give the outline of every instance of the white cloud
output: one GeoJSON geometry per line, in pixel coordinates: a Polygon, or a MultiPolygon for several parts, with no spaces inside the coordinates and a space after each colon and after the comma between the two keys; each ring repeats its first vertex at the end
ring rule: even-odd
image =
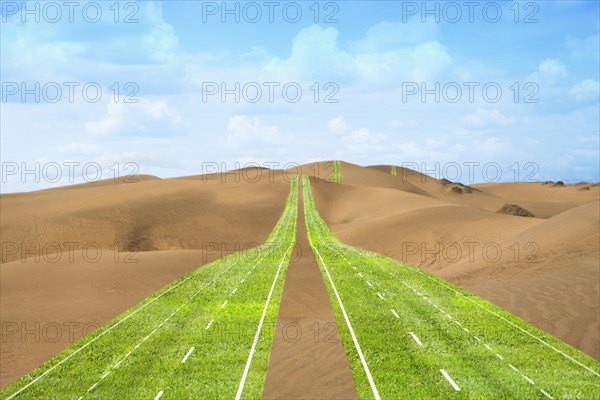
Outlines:
{"type": "Polygon", "coordinates": [[[347,137],[352,140],[358,142],[375,142],[379,140],[382,136],[381,134],[375,134],[371,132],[368,128],[362,127],[352,131],[347,137]]]}
{"type": "Polygon", "coordinates": [[[336,133],[341,133],[346,131],[350,128],[349,127],[345,120],[343,116],[337,116],[329,121],[327,125],[329,131],[336,133]]]}
{"type": "Polygon", "coordinates": [[[123,103],[124,98],[120,98],[118,103],[110,100],[107,106],[107,112],[108,116],[99,120],[89,121],[85,123],[85,129],[88,133],[96,135],[127,134],[138,134],[173,133],[181,121],[180,113],[169,106],[167,100],[161,99],[155,100],[140,98],[138,103],[123,103]]]}
{"type": "Polygon", "coordinates": [[[428,19],[424,24],[419,18],[413,18],[405,22],[394,22],[384,21],[377,24],[368,29],[364,38],[358,40],[351,45],[353,50],[359,52],[370,52],[395,50],[399,48],[431,41],[436,39],[439,29],[437,24],[432,19],[428,19]]]}
{"type": "Polygon", "coordinates": [[[567,39],[567,46],[571,51],[571,56],[575,58],[586,58],[593,59],[597,61],[600,57],[600,53],[598,50],[600,46],[600,34],[597,33],[583,38],[569,37],[567,39]]]}
{"type": "Polygon", "coordinates": [[[598,98],[600,95],[600,82],[592,79],[585,79],[572,87],[569,91],[570,96],[574,98],[579,101],[592,100],[598,98]]]}
{"type": "Polygon", "coordinates": [[[342,49],[338,44],[338,32],[334,27],[323,28],[317,25],[313,25],[300,31],[293,39],[291,55],[284,59],[275,57],[266,65],[265,70],[278,78],[306,80],[322,79],[335,80],[352,80],[354,84],[365,86],[374,83],[381,84],[395,82],[399,79],[406,80],[427,80],[452,71],[453,61],[445,46],[434,40],[411,44],[405,43],[400,47],[390,45],[400,40],[387,38],[382,33],[390,30],[395,24],[379,26],[362,40],[350,46],[351,51],[342,49]]]}
{"type": "Polygon", "coordinates": [[[95,144],[91,143],[71,142],[60,149],[61,152],[67,154],[90,155],[97,154],[99,151],[99,146],[95,144]]]}
{"type": "Polygon", "coordinates": [[[270,142],[279,137],[279,129],[275,126],[265,126],[259,118],[246,115],[236,115],[228,119],[227,130],[229,133],[228,141],[231,143],[258,141],[263,142],[270,142]]]}
{"type": "Polygon", "coordinates": [[[539,81],[544,82],[555,83],[562,78],[567,77],[567,71],[565,65],[556,59],[552,59],[548,58],[541,61],[538,66],[537,70],[529,76],[529,79],[533,81],[539,81]]]}
{"type": "Polygon", "coordinates": [[[515,122],[515,118],[506,116],[496,109],[492,110],[487,110],[479,109],[474,112],[466,115],[462,119],[464,123],[470,126],[477,127],[503,126],[507,126],[511,125],[515,122]]]}

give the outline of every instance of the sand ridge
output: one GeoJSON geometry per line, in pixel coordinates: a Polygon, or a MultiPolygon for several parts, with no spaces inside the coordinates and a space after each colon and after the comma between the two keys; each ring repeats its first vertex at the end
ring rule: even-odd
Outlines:
{"type": "MultiPolygon", "coordinates": [[[[310,163],[288,171],[270,171],[259,168],[167,179],[141,175],[137,183],[106,181],[32,192],[0,195],[0,236],[2,243],[0,270],[0,322],[19,329],[5,339],[1,348],[0,386],[5,386],[42,363],[86,333],[83,328],[101,325],[175,279],[205,263],[241,249],[263,243],[281,214],[288,194],[290,173],[300,172],[317,177],[312,187],[318,210],[338,238],[347,243],[391,256],[428,270],[499,305],[600,360],[600,187],[596,185],[553,185],[541,183],[499,183],[471,185],[472,193],[455,193],[447,183],[397,166],[398,176],[391,176],[391,166],[362,167],[342,161],[343,184],[330,183],[331,162],[310,163]],[[64,330],[58,341],[38,340],[34,334],[21,335],[20,327],[30,328],[37,323],[42,327],[57,323],[64,330]],[[516,204],[536,214],[534,219],[495,213],[503,204],[516,204]],[[100,259],[90,262],[95,253],[83,253],[82,246],[92,243],[104,250],[100,259]],[[487,243],[490,250],[500,249],[502,257],[495,261],[481,251],[487,243]],[[64,243],[79,243],[69,259],[64,243]],[[43,252],[39,260],[27,252],[38,245],[43,252]],[[479,243],[472,255],[465,245],[472,242],[479,243]],[[463,251],[458,257],[450,251],[457,246],[463,251]],[[138,263],[126,263],[126,257],[134,256],[138,263]]],[[[303,309],[316,321],[331,321],[322,303],[301,307],[303,296],[323,283],[317,267],[304,258],[290,268],[284,292],[292,295],[283,299],[280,318],[304,324],[303,309]],[[307,262],[305,271],[298,266],[307,262]]],[[[273,362],[290,368],[301,360],[277,361],[286,343],[273,343],[273,362]]],[[[332,392],[354,395],[349,385],[332,386],[332,392]]],[[[272,370],[264,396],[279,396],[271,384],[272,370]]],[[[311,370],[301,369],[305,375],[323,383],[311,370]]],[[[287,379],[285,369],[277,372],[277,379],[287,379]]]]}

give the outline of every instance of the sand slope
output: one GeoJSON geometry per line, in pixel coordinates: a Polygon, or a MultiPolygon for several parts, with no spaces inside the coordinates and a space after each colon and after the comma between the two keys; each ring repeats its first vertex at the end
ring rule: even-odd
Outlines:
{"type": "MultiPolygon", "coordinates": [[[[34,368],[94,327],[102,324],[165,285],[206,262],[264,241],[282,212],[289,189],[287,174],[256,168],[227,173],[166,179],[140,175],[137,183],[110,180],[41,191],[0,196],[0,237],[2,241],[0,271],[0,319],[5,337],[0,353],[0,386],[5,386],[34,368]],[[95,263],[96,249],[102,248],[102,257],[95,263]],[[56,324],[62,332],[56,339],[56,324]],[[35,333],[21,334],[33,327],[35,333]]],[[[342,241],[418,265],[494,302],[600,360],[600,265],[599,230],[600,188],[596,185],[569,185],[565,187],[536,183],[503,183],[472,185],[472,193],[457,194],[452,185],[398,166],[398,176],[391,176],[390,166],[363,167],[343,162],[344,185],[325,182],[331,175],[331,162],[307,164],[290,171],[321,177],[321,181],[312,184],[317,208],[335,233],[342,241]],[[505,204],[516,204],[536,214],[534,219],[495,213],[505,204]],[[497,260],[494,251],[502,252],[497,260]]],[[[285,287],[297,295],[299,287],[285,287]]]]}
{"type": "Polygon", "coordinates": [[[581,191],[581,184],[560,187],[535,183],[505,183],[472,185],[478,190],[470,194],[457,194],[447,190],[446,186],[432,178],[423,178],[415,172],[402,176],[398,166],[398,176],[391,175],[389,166],[364,167],[343,163],[344,185],[324,182],[313,186],[317,207],[338,238],[350,244],[381,253],[424,268],[505,308],[600,360],[600,198],[597,186],[581,191]],[[537,218],[527,218],[495,213],[505,203],[518,204],[533,212],[537,218]],[[419,187],[422,192],[416,191],[409,184],[419,187]],[[395,185],[392,180],[406,181],[395,185]]]}
{"type": "Polygon", "coordinates": [[[175,279],[207,262],[261,243],[265,240],[283,211],[290,186],[279,172],[272,180],[266,175],[257,181],[209,179],[173,179],[141,178],[137,184],[107,181],[34,192],[4,195],[0,196],[2,257],[5,262],[0,265],[0,322],[6,337],[1,349],[0,386],[5,386],[37,366],[82,336],[81,328],[92,329],[108,321],[175,279]],[[63,332],[57,338],[53,337],[56,323],[63,332]],[[25,334],[31,328],[38,334],[25,334]]]}

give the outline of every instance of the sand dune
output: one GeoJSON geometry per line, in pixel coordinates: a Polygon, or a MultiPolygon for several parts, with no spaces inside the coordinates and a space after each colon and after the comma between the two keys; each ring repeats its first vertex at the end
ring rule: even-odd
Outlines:
{"type": "Polygon", "coordinates": [[[43,362],[82,336],[81,326],[98,327],[175,279],[207,262],[261,243],[265,240],[283,211],[290,186],[279,173],[272,181],[266,176],[256,182],[229,180],[225,185],[218,180],[142,178],[138,183],[99,182],[29,193],[0,195],[2,255],[4,263],[0,264],[0,323],[18,330],[1,345],[0,386],[5,386],[43,362]],[[36,338],[32,333],[22,338],[25,329],[37,329],[38,334],[58,323],[64,332],[57,341],[36,338]],[[70,322],[81,324],[68,336],[70,322]]]}
{"type": "MultiPolygon", "coordinates": [[[[416,195],[414,189],[406,190],[387,181],[400,178],[400,167],[396,178],[390,175],[390,166],[362,168],[343,163],[344,186],[323,182],[313,185],[317,207],[336,235],[347,243],[384,254],[424,268],[505,308],[600,360],[600,207],[598,186],[583,191],[580,185],[554,186],[537,183],[505,183],[472,185],[480,191],[470,194],[457,194],[445,191],[443,185],[431,178],[426,178],[420,187],[427,195],[416,195]],[[527,218],[495,213],[501,206],[508,203],[518,204],[533,212],[537,218],[527,218]]],[[[411,174],[407,181],[422,180],[418,174],[411,174]]]]}
{"type": "Polygon", "coordinates": [[[211,260],[264,241],[283,210],[289,187],[288,174],[297,172],[318,177],[312,186],[317,207],[336,235],[345,242],[415,264],[484,297],[600,360],[600,224],[600,186],[585,184],[561,186],[539,183],[501,183],[470,185],[471,189],[398,167],[398,176],[391,176],[390,166],[363,167],[343,162],[344,184],[331,183],[331,162],[310,163],[286,172],[252,168],[226,173],[166,179],[139,175],[136,183],[109,180],[34,192],[1,195],[0,237],[2,241],[0,272],[0,323],[19,328],[1,346],[0,386],[6,386],[82,336],[85,324],[100,325],[178,277],[211,260]],[[57,341],[39,340],[32,333],[21,338],[21,327],[30,328],[37,323],[42,327],[56,322],[64,331],[57,341]],[[516,204],[536,214],[534,219],[495,213],[505,204],[516,204]],[[96,248],[102,248],[102,258],[92,263],[96,248]],[[70,322],[76,323],[72,337],[66,333],[70,322]],[[134,257],[138,263],[125,263],[125,257],[134,257]],[[496,261],[495,249],[502,253],[496,261]]]}

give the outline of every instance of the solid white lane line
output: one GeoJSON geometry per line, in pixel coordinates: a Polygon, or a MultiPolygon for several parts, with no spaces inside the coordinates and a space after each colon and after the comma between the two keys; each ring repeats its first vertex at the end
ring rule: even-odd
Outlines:
{"type": "Polygon", "coordinates": [[[535,382],[531,379],[525,375],[522,375],[525,380],[526,380],[533,385],[535,385],[535,382]]]}
{"type": "Polygon", "coordinates": [[[383,297],[378,291],[377,294],[382,300],[383,298],[383,297]]]}
{"type": "Polygon", "coordinates": [[[554,399],[550,394],[543,390],[540,390],[546,397],[550,399],[554,399]]]}
{"type": "MultiPolygon", "coordinates": [[[[110,331],[124,321],[128,319],[135,314],[167,293],[179,286],[192,277],[187,277],[177,284],[153,299],[136,310],[123,319],[116,323],[96,337],[75,351],[39,376],[6,399],[7,400],[11,400],[30,386],[32,385],[54,369],[66,361],[102,336],[110,331]]],[[[228,271],[239,263],[234,263],[219,275],[201,287],[193,296],[189,297],[187,301],[170,314],[167,318],[152,331],[151,335],[159,328],[163,326],[169,319],[194,298],[205,288],[212,284],[216,279],[228,271]]],[[[136,349],[140,347],[142,343],[148,339],[150,334],[135,346],[133,350],[127,353],[113,368],[117,368],[121,363],[124,360],[130,356],[136,349]]],[[[104,377],[103,377],[88,389],[88,392],[94,389],[104,377]]],[[[163,394],[160,392],[159,397],[163,394]]]]}
{"type": "Polygon", "coordinates": [[[514,371],[519,372],[519,370],[513,365],[509,363],[509,365],[508,363],[509,367],[513,369],[514,371]]]}
{"type": "Polygon", "coordinates": [[[375,398],[377,400],[381,399],[363,353],[357,339],[347,314],[344,306],[327,267],[317,248],[312,245],[312,241],[309,235],[309,240],[312,247],[316,253],[322,264],[339,304],[343,315],[360,358],[363,368],[364,369],[375,398]]]}
{"type": "Polygon", "coordinates": [[[112,368],[117,369],[122,362],[124,360],[121,360],[112,368]]]}
{"type": "Polygon", "coordinates": [[[446,314],[446,317],[452,320],[452,316],[448,314],[446,314]]]}
{"type": "Polygon", "coordinates": [[[154,399],[155,400],[159,400],[163,394],[164,392],[162,389],[161,392],[160,390],[154,399]]]}
{"type": "Polygon", "coordinates": [[[416,272],[439,285],[443,286],[468,300],[480,308],[489,313],[495,316],[509,324],[548,347],[593,374],[600,377],[600,373],[594,370],[560,350],[536,336],[497,313],[488,309],[482,305],[466,296],[462,293],[448,285],[433,278],[429,276],[421,271],[416,270],[416,272]]]}
{"type": "Polygon", "coordinates": [[[265,304],[250,351],[250,353],[240,382],[236,396],[236,400],[240,399],[242,394],[253,356],[256,351],[256,347],[259,340],[261,331],[266,315],[271,298],[277,282],[277,279],[280,273],[283,264],[288,253],[292,246],[290,246],[286,251],[279,265],[267,298],[265,304]]]}
{"type": "Polygon", "coordinates": [[[212,319],[207,325],[205,328],[205,330],[208,330],[210,328],[214,321],[214,319],[212,319]]]}
{"type": "Polygon", "coordinates": [[[224,300],[226,301],[222,304],[221,308],[223,308],[227,305],[228,301],[229,300],[224,300]]]}
{"type": "Polygon", "coordinates": [[[107,333],[111,332],[116,327],[133,316],[134,315],[166,294],[170,292],[188,280],[192,278],[191,276],[185,278],[180,282],[159,295],[147,303],[146,303],[119,321],[79,348],[43,373],[7,398],[6,400],[11,400],[46,375],[65,362],[90,345],[107,333]]]}
{"type": "Polygon", "coordinates": [[[495,354],[500,360],[504,360],[504,358],[499,354],[497,353],[495,354]]]}
{"type": "Polygon", "coordinates": [[[399,316],[396,311],[392,309],[391,311],[395,317],[399,319],[399,316]]]}
{"type": "Polygon", "coordinates": [[[444,369],[440,369],[440,371],[442,374],[446,379],[452,386],[456,391],[460,391],[461,390],[460,388],[454,381],[450,376],[444,369]]]}
{"type": "Polygon", "coordinates": [[[421,346],[422,346],[422,342],[419,339],[413,332],[409,332],[409,333],[417,344],[421,346]]]}
{"type": "Polygon", "coordinates": [[[101,379],[104,379],[109,375],[111,371],[110,371],[106,372],[106,373],[102,375],[101,379]]]}
{"type": "Polygon", "coordinates": [[[181,362],[182,364],[185,363],[194,350],[195,348],[196,347],[192,346],[189,351],[188,351],[184,357],[181,362]]]}
{"type": "Polygon", "coordinates": [[[444,314],[446,314],[446,312],[444,310],[440,309],[439,310],[440,312],[444,314]]]}

